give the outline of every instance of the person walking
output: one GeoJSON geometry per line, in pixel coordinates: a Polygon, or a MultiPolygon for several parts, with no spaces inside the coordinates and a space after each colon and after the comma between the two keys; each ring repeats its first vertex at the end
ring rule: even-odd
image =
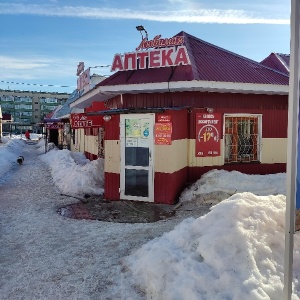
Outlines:
{"type": "Polygon", "coordinates": [[[30,132],[28,129],[25,133],[25,136],[27,140],[30,140],[30,132]]]}

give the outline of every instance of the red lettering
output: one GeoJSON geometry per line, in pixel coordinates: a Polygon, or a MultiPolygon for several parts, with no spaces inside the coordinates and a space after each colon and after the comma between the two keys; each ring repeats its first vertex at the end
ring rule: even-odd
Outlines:
{"type": "Polygon", "coordinates": [[[178,45],[182,45],[184,42],[184,37],[182,36],[178,36],[176,37],[177,39],[176,44],[178,45]]]}
{"type": "Polygon", "coordinates": [[[123,64],[121,54],[116,54],[114,57],[111,69],[111,72],[118,70],[123,70],[124,68],[123,69],[123,64]]]}
{"type": "Polygon", "coordinates": [[[139,60],[139,68],[141,69],[145,69],[146,67],[146,59],[148,56],[148,52],[139,52],[137,53],[137,57],[139,60]]]}
{"type": "Polygon", "coordinates": [[[150,51],[149,54],[149,68],[161,67],[160,66],[160,56],[161,58],[160,53],[162,51],[158,50],[153,50],[155,51],[150,51]]]}
{"type": "Polygon", "coordinates": [[[190,63],[188,57],[188,53],[187,55],[186,48],[183,46],[179,47],[178,48],[176,54],[176,56],[174,64],[177,65],[181,65],[179,64],[186,65],[190,63]]]}
{"type": "Polygon", "coordinates": [[[184,37],[182,36],[177,36],[170,38],[161,39],[161,35],[158,35],[154,37],[153,40],[147,40],[147,38],[144,38],[140,44],[136,49],[136,51],[143,50],[141,49],[157,48],[161,48],[167,46],[176,46],[183,45],[184,41],[184,37]]]}
{"type": "Polygon", "coordinates": [[[137,69],[136,60],[136,53],[126,53],[124,57],[124,69],[127,70],[132,70],[137,69]]]}
{"type": "Polygon", "coordinates": [[[161,54],[161,65],[162,67],[171,66],[173,65],[173,62],[171,56],[173,54],[174,50],[174,48],[165,48],[167,49],[162,49],[161,54]]]}
{"type": "MultiPolygon", "coordinates": [[[[165,48],[148,51],[142,51],[131,53],[124,53],[124,62],[121,54],[116,54],[113,61],[111,71],[121,70],[119,71],[128,70],[134,70],[138,69],[138,63],[139,65],[139,69],[147,69],[147,57],[149,60],[149,68],[167,67],[171,66],[182,65],[186,65],[190,64],[188,54],[185,46],[179,46],[177,49],[174,47],[165,48]]],[[[169,40],[166,42],[170,42],[169,40]]]]}
{"type": "Polygon", "coordinates": [[[154,42],[152,44],[154,45],[151,47],[159,47],[159,39],[161,36],[162,35],[159,35],[155,36],[152,42],[154,42]]]}
{"type": "Polygon", "coordinates": [[[147,38],[144,38],[140,44],[136,49],[136,51],[143,49],[146,49],[146,45],[145,45],[147,41],[147,38]]]}

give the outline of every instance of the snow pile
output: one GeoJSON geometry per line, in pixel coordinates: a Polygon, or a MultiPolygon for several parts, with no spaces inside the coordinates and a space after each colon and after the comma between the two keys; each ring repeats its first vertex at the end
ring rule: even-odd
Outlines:
{"type": "Polygon", "coordinates": [[[286,173],[282,173],[263,175],[250,175],[241,173],[237,171],[233,171],[229,172],[225,170],[211,170],[203,175],[200,179],[183,192],[180,197],[180,202],[194,200],[203,195],[216,192],[222,192],[222,198],[224,193],[228,193],[228,196],[242,192],[249,192],[260,196],[269,195],[286,194],[286,173]]]}
{"type": "Polygon", "coordinates": [[[2,142],[5,142],[0,144],[0,177],[4,176],[13,166],[17,165],[17,159],[19,155],[22,155],[23,149],[23,148],[26,144],[24,141],[19,139],[13,140],[8,139],[4,138],[2,142]]]}
{"type": "MultiPolygon", "coordinates": [[[[19,140],[14,140],[0,146],[1,167],[10,165],[11,182],[1,185],[1,209],[4,233],[2,241],[4,245],[2,287],[1,291],[4,299],[89,299],[176,300],[197,299],[206,300],[282,300],[285,244],[285,174],[255,175],[213,170],[203,175],[201,179],[184,191],[180,208],[194,212],[209,200],[215,199],[217,203],[208,214],[199,213],[198,218],[183,219],[179,213],[172,218],[150,224],[125,224],[67,219],[57,215],[54,208],[74,200],[54,192],[50,176],[39,176],[50,171],[54,181],[64,194],[81,195],[103,192],[103,160],[88,161],[82,153],[54,149],[44,154],[44,140],[38,143],[36,153],[34,146],[19,140]],[[20,170],[15,161],[6,163],[14,151],[22,151],[25,156],[25,163],[20,170]],[[14,172],[14,164],[20,172],[14,172]],[[28,189],[33,184],[35,191],[28,189]],[[36,154],[42,159],[36,161],[36,154]],[[231,196],[236,190],[242,191],[231,196]],[[275,195],[262,195],[269,192],[275,195]],[[43,273],[43,282],[39,281],[43,273]],[[46,162],[49,169],[42,162],[46,162]]],[[[293,300],[300,300],[300,232],[295,232],[294,237],[293,270],[293,300]]]]}
{"type": "Polygon", "coordinates": [[[37,144],[36,146],[37,150],[37,152],[41,154],[45,153],[45,139],[40,139],[37,144]]]}
{"type": "MultiPolygon", "coordinates": [[[[40,155],[40,159],[46,163],[50,169],[53,180],[55,184],[63,194],[82,197],[86,195],[102,195],[104,191],[104,163],[103,159],[99,159],[92,161],[87,160],[83,153],[77,153],[75,154],[66,149],[60,150],[55,148],[44,154],[40,155]]],[[[43,142],[37,144],[40,153],[43,148],[43,142]]]]}
{"type": "MultiPolygon", "coordinates": [[[[124,260],[125,267],[128,271],[124,275],[123,280],[137,283],[139,290],[145,293],[147,299],[200,299],[204,300],[219,299],[229,299],[258,300],[267,299],[282,300],[284,263],[284,229],[285,199],[284,195],[272,196],[256,196],[250,193],[241,193],[233,196],[212,207],[210,213],[197,219],[190,218],[185,220],[172,231],[149,242],[124,260]]],[[[299,299],[295,294],[293,299],[299,299]]]]}

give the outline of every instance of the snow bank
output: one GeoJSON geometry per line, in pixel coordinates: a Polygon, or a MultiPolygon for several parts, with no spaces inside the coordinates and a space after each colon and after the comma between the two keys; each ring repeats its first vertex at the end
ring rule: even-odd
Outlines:
{"type": "MultiPolygon", "coordinates": [[[[67,149],[59,150],[55,148],[44,154],[40,155],[41,160],[45,162],[48,166],[50,168],[52,177],[55,184],[63,194],[64,194],[82,197],[87,194],[90,195],[101,195],[104,191],[104,163],[103,159],[99,159],[92,161],[87,160],[83,153],[73,153],[67,149]]],[[[39,149],[43,149],[43,141],[38,144],[39,149]]]]}
{"type": "MultiPolygon", "coordinates": [[[[205,216],[195,219],[190,218],[185,220],[172,231],[147,243],[134,253],[125,259],[125,267],[128,271],[123,275],[138,284],[140,290],[144,292],[147,299],[200,299],[204,300],[217,299],[228,299],[261,300],[265,299],[282,300],[284,263],[284,229],[285,199],[284,195],[272,196],[256,196],[250,193],[242,193],[233,196],[212,207],[211,212],[205,216]]],[[[300,299],[294,294],[293,299],[300,299]]]]}
{"type": "Polygon", "coordinates": [[[211,170],[203,175],[202,177],[182,193],[180,197],[181,202],[193,200],[200,195],[221,191],[230,195],[242,192],[248,192],[253,193],[259,196],[269,195],[286,194],[286,173],[282,173],[263,175],[250,175],[241,173],[237,171],[215,170],[211,170]]]}

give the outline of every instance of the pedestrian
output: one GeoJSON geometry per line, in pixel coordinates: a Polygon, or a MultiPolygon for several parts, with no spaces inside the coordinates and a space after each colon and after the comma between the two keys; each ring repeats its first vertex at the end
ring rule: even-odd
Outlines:
{"type": "Polygon", "coordinates": [[[25,133],[25,136],[27,140],[30,140],[30,132],[28,129],[25,133]]]}

